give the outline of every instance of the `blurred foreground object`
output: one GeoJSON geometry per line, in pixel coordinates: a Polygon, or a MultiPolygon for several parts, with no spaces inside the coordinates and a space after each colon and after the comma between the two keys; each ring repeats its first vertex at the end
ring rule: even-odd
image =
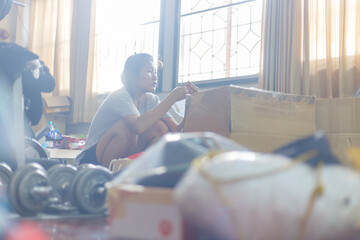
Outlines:
{"type": "Polygon", "coordinates": [[[27,62],[31,61],[37,58],[37,55],[14,43],[0,42],[0,131],[2,134],[3,140],[1,145],[0,143],[0,161],[6,162],[14,171],[18,164],[22,165],[25,161],[24,152],[24,108],[22,88],[22,71],[25,69],[27,62]]]}
{"type": "Polygon", "coordinates": [[[278,154],[267,154],[251,152],[237,151],[222,153],[211,153],[201,156],[192,162],[192,166],[180,182],[175,190],[176,200],[182,214],[187,222],[214,239],[256,239],[279,240],[306,239],[310,240],[323,239],[331,240],[342,239],[360,239],[360,230],[359,226],[360,214],[360,174],[338,163],[331,153],[329,144],[315,136],[297,140],[297,145],[290,144],[278,150],[278,154]]]}
{"type": "Polygon", "coordinates": [[[209,151],[216,151],[245,150],[245,148],[230,140],[215,133],[206,132],[204,133],[170,133],[166,135],[139,157],[130,165],[117,177],[114,179],[113,184],[124,183],[139,184],[139,185],[159,187],[175,187],[183,175],[190,165],[193,159],[209,151]]]}
{"type": "Polygon", "coordinates": [[[193,159],[201,155],[210,151],[227,151],[236,150],[241,151],[246,149],[219,134],[210,133],[173,133],[164,136],[156,143],[150,147],[123,170],[119,172],[117,177],[111,182],[106,185],[108,190],[107,195],[107,201],[109,208],[110,217],[109,218],[110,230],[112,237],[121,237],[135,239],[197,239],[187,236],[184,232],[182,219],[178,209],[175,204],[173,194],[173,190],[189,167],[193,159]],[[139,223],[141,223],[141,229],[139,229],[139,223]]]}

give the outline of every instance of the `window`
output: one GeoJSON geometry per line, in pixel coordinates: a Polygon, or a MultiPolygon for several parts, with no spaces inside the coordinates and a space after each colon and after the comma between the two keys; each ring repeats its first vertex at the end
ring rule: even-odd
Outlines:
{"type": "Polygon", "coordinates": [[[103,0],[96,3],[96,41],[97,76],[98,82],[97,91],[101,93],[108,92],[122,86],[120,78],[126,58],[135,52],[146,52],[153,55],[155,59],[159,56],[164,62],[164,71],[159,73],[159,91],[170,91],[176,84],[191,81],[199,83],[214,82],[218,80],[223,83],[231,81],[235,78],[256,78],[259,71],[260,55],[260,45],[262,6],[262,0],[135,0],[131,1],[103,0]]]}
{"type": "Polygon", "coordinates": [[[109,92],[122,86],[120,78],[127,57],[137,52],[145,52],[151,54],[156,59],[158,55],[159,35],[160,5],[161,0],[134,0],[130,1],[108,0],[100,0],[96,6],[96,18],[95,25],[96,37],[95,37],[97,65],[97,74],[98,84],[97,89],[98,93],[102,93],[109,92]]]}
{"type": "Polygon", "coordinates": [[[178,83],[183,83],[189,81],[197,82],[210,80],[225,79],[255,75],[259,73],[260,55],[260,43],[261,29],[262,7],[262,0],[198,0],[181,0],[180,33],[178,83]]]}

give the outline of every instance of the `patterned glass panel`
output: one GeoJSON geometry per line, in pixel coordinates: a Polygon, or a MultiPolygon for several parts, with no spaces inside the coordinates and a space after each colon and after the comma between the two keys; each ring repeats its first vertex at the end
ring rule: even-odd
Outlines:
{"type": "Polygon", "coordinates": [[[178,82],[181,83],[188,81],[200,81],[258,74],[260,59],[260,42],[261,28],[262,0],[242,1],[234,1],[184,0],[182,2],[182,8],[193,13],[181,15],[180,30],[179,77],[178,82]],[[206,9],[206,11],[200,11],[206,9]]]}

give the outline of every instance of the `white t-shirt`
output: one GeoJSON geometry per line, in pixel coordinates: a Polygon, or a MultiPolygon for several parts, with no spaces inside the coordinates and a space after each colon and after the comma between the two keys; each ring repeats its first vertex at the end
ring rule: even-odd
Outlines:
{"type": "MultiPolygon", "coordinates": [[[[129,115],[141,115],[149,111],[155,107],[160,103],[160,99],[157,95],[150,93],[146,93],[140,100],[139,105],[139,109],[137,109],[132,100],[131,96],[125,88],[122,88],[111,93],[104,101],[99,108],[94,117],[90,126],[86,142],[83,150],[86,150],[97,144],[105,132],[111,128],[115,123],[129,115]]],[[[171,117],[170,113],[166,113],[162,118],[166,118],[171,117]]]]}

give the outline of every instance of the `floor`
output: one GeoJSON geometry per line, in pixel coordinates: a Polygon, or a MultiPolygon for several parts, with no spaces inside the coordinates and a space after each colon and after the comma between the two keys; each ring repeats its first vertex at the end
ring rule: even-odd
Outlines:
{"type": "Polygon", "coordinates": [[[8,239],[17,239],[58,240],[80,240],[84,239],[91,240],[106,240],[111,239],[109,232],[109,227],[107,219],[107,216],[95,216],[64,217],[62,220],[60,216],[49,216],[43,215],[35,218],[13,218],[14,222],[11,233],[8,235],[12,236],[8,239]],[[22,237],[26,235],[26,239],[22,237]]]}

